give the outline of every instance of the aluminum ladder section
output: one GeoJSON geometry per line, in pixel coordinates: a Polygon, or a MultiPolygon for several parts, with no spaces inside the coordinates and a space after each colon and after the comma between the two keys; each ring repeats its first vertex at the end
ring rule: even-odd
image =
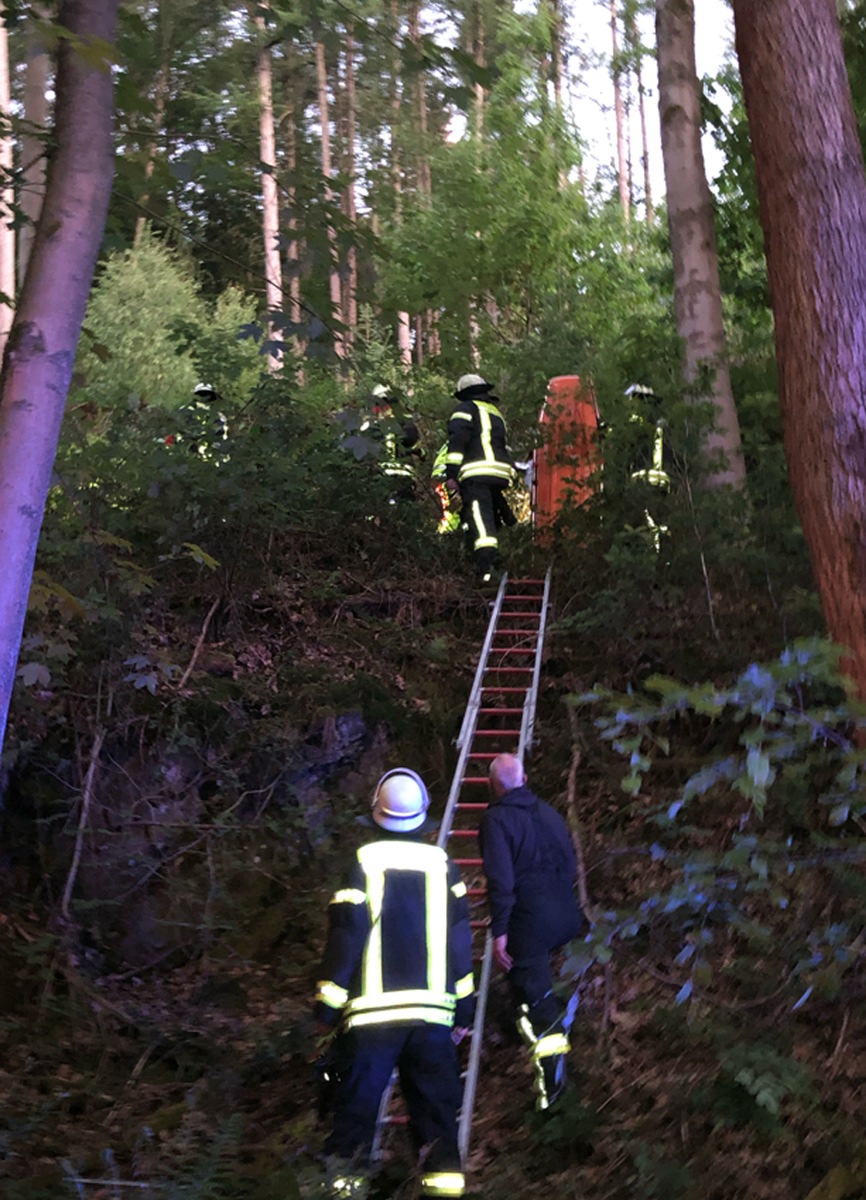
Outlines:
{"type": "Polygon", "coordinates": [[[437,841],[462,869],[470,904],[472,927],[481,967],[467,1069],[465,1073],[458,1132],[461,1157],[466,1162],[474,1110],[493,957],[486,906],[487,895],[478,840],[480,821],[488,805],[488,770],[490,762],[501,753],[514,753],[525,760],[531,750],[550,596],[550,568],[543,579],[502,577],[457,743],[459,755],[437,841]]]}
{"type": "MultiPolygon", "coordinates": [[[[463,1091],[458,1131],[461,1158],[466,1162],[479,1073],[487,999],[492,971],[492,942],[486,910],[486,891],[477,839],[481,818],[487,807],[489,761],[504,752],[514,753],[525,759],[531,749],[550,593],[550,569],[543,579],[501,577],[456,746],[458,757],[437,840],[461,868],[469,899],[476,959],[481,965],[467,1067],[463,1077],[463,1091]]],[[[393,1097],[396,1073],[386,1089],[380,1105],[371,1157],[374,1162],[381,1159],[384,1136],[390,1126],[407,1124],[406,1113],[394,1110],[393,1097]]]]}

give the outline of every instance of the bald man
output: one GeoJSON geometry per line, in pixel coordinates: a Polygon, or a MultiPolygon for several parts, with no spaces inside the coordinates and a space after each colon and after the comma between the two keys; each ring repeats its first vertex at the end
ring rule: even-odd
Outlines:
{"type": "Polygon", "coordinates": [[[503,753],[492,761],[489,773],[491,801],[480,826],[480,843],[487,883],[495,961],[506,973],[518,1010],[518,1029],[529,1046],[533,1068],[537,1110],[546,1110],[564,1090],[568,1032],[573,1014],[553,991],[551,954],[580,933],[584,919],[574,895],[576,864],[570,835],[562,817],[528,788],[523,764],[517,756],[503,753]]]}

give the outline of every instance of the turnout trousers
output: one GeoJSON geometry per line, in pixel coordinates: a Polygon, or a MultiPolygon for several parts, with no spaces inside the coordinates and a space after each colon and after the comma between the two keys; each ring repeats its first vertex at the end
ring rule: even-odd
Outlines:
{"type": "Polygon", "coordinates": [[[340,1179],[344,1190],[334,1189],[335,1196],[352,1195],[352,1180],[359,1186],[369,1173],[369,1160],[381,1100],[394,1068],[398,1070],[401,1092],[408,1109],[410,1128],[417,1151],[426,1148],[421,1168],[421,1196],[426,1197],[463,1197],[464,1181],[457,1139],[457,1116],[462,1097],[456,1048],[452,1042],[450,1026],[421,1024],[413,1026],[387,1025],[356,1028],[340,1035],[339,1080],[335,1098],[332,1130],[325,1144],[325,1152],[348,1164],[340,1179]]]}
{"type": "Polygon", "coordinates": [[[507,978],[518,1015],[517,1022],[518,1031],[529,1049],[536,1100],[536,1108],[540,1111],[546,1110],[562,1093],[566,1086],[566,1056],[569,1048],[568,1033],[572,1024],[576,1005],[576,995],[567,1007],[554,992],[549,952],[515,962],[507,978]]]}
{"type": "Polygon", "coordinates": [[[502,481],[498,479],[489,480],[481,477],[462,481],[460,487],[463,526],[467,537],[467,543],[473,554],[477,575],[484,576],[499,565],[498,529],[504,524],[511,525],[516,521],[504,496],[502,481]]]}

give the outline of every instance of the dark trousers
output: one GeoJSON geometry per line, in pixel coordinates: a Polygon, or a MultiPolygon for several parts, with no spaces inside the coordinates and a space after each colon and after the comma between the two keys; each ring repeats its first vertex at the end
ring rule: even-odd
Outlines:
{"type": "Polygon", "coordinates": [[[351,1030],[340,1036],[339,1063],[340,1081],[335,1099],[332,1130],[325,1144],[326,1153],[367,1164],[375,1132],[375,1126],[381,1099],[395,1066],[399,1074],[401,1091],[408,1110],[411,1130],[417,1148],[431,1146],[425,1161],[425,1171],[461,1171],[457,1134],[457,1117],[462,1097],[457,1056],[449,1027],[431,1024],[413,1026],[371,1026],[351,1030]]]}
{"type": "Polygon", "coordinates": [[[516,521],[504,496],[502,481],[495,479],[476,478],[463,481],[460,486],[463,525],[467,536],[467,542],[473,554],[477,573],[482,574],[499,565],[498,531],[503,524],[510,525],[516,521]]]}
{"type": "Polygon", "coordinates": [[[534,1032],[540,1037],[549,1029],[558,1025],[566,1008],[553,991],[553,980],[550,955],[545,953],[534,957],[515,962],[508,975],[509,986],[515,1006],[518,1010],[525,1004],[534,1032]]]}

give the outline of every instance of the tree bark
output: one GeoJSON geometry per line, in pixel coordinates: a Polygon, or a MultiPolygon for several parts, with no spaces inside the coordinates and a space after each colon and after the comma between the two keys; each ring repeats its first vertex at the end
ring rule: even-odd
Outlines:
{"type": "Polygon", "coordinates": [[[737,413],[733,398],[728,367],[712,199],[706,177],[701,143],[699,82],[696,74],[694,34],[694,0],[657,0],[656,17],[660,120],[669,225],[674,269],[675,310],[678,332],[684,343],[684,376],[690,383],[707,367],[713,376],[707,396],[715,408],[715,429],[707,435],[704,448],[711,462],[723,457],[726,467],[713,467],[707,482],[715,486],[726,484],[741,488],[746,480],[737,413]]]}
{"type": "Polygon", "coordinates": [[[861,698],[866,698],[866,306],[866,181],[834,0],[734,0],[736,41],[756,168],[760,210],[772,296],[785,448],[794,497],[809,547],[830,637],[848,649],[846,665],[861,698]]]}
{"type": "Polygon", "coordinates": [[[627,15],[626,34],[633,59],[638,102],[639,119],[641,136],[641,164],[644,187],[644,200],[646,224],[652,226],[655,219],[649,163],[649,146],[646,115],[646,91],[643,80],[643,52],[635,8],[629,8],[627,15]]]}
{"type": "MultiPolygon", "coordinates": [[[[329,293],[332,316],[335,322],[342,326],[342,297],[336,229],[333,223],[332,214],[335,197],[331,183],[333,171],[331,150],[327,68],[324,43],[319,40],[315,45],[315,55],[319,112],[321,131],[321,164],[324,183],[324,200],[329,211],[327,218],[327,235],[330,257],[329,282],[329,293]]],[[[343,338],[340,329],[334,329],[334,351],[341,359],[344,354],[343,338]]]]}
{"type": "Polygon", "coordinates": [[[343,204],[352,239],[347,251],[346,274],[343,299],[343,309],[346,327],[345,334],[347,348],[351,349],[357,328],[358,296],[358,271],[356,238],[357,210],[355,191],[356,89],[355,83],[354,28],[351,22],[346,27],[344,43],[344,83],[345,129],[344,172],[346,181],[343,198],[343,204]]]}
{"type": "MultiPolygon", "coordinates": [[[[13,182],[13,140],[11,130],[6,130],[0,137],[0,353],[6,341],[14,318],[15,280],[15,234],[13,224],[15,202],[13,182]]],[[[6,6],[0,2],[0,113],[9,115],[11,108],[8,32],[6,21],[6,6]]]]}
{"type": "Polygon", "coordinates": [[[274,352],[277,343],[283,341],[270,316],[282,312],[282,276],[279,237],[279,205],[277,181],[271,55],[266,40],[265,18],[261,10],[265,0],[259,0],[249,7],[260,39],[257,66],[259,101],[259,128],[262,196],[262,221],[266,307],[267,311],[267,338],[274,345],[267,359],[269,371],[278,372],[282,364],[282,352],[274,352]]]}
{"type": "Polygon", "coordinates": [[[33,18],[47,19],[46,9],[41,5],[35,5],[28,29],[24,86],[24,125],[21,144],[21,186],[19,204],[22,215],[27,219],[18,231],[17,265],[18,283],[23,283],[33,243],[36,225],[41,211],[45,187],[46,153],[45,139],[48,123],[48,83],[51,70],[51,57],[46,50],[33,18]]]}
{"type": "Polygon", "coordinates": [[[48,170],[44,203],[27,272],[0,373],[0,585],[0,746],[3,740],[35,556],[75,354],[104,227],[113,176],[112,114],[113,88],[110,63],[97,61],[100,45],[114,43],[118,0],[63,0],[58,21],[72,36],[61,41],[58,58],[53,152],[48,170]]]}
{"type": "MultiPolygon", "coordinates": [[[[140,200],[142,211],[148,207],[150,199],[149,188],[159,152],[159,141],[164,129],[166,105],[170,89],[171,50],[173,23],[173,15],[170,8],[171,0],[162,0],[157,7],[157,18],[160,34],[160,64],[156,82],[154,101],[153,132],[149,142],[144,170],[145,180],[145,189],[140,200]]],[[[147,224],[147,215],[141,211],[136,221],[134,236],[134,245],[139,245],[147,224]]]]}
{"type": "MultiPolygon", "coordinates": [[[[403,185],[399,135],[400,127],[401,87],[399,43],[400,33],[400,21],[398,0],[391,0],[390,9],[392,43],[394,47],[389,103],[390,111],[390,167],[395,209],[395,224],[399,225],[402,218],[402,191],[403,185]]],[[[401,364],[406,367],[410,367],[412,360],[410,318],[408,311],[400,309],[396,315],[396,328],[398,353],[401,364]]]]}
{"type": "Polygon", "coordinates": [[[626,226],[629,222],[631,205],[626,150],[625,117],[622,82],[622,73],[619,54],[618,31],[617,0],[610,0],[610,22],[612,46],[612,77],[614,93],[614,104],[617,162],[617,176],[620,202],[626,226]]]}

